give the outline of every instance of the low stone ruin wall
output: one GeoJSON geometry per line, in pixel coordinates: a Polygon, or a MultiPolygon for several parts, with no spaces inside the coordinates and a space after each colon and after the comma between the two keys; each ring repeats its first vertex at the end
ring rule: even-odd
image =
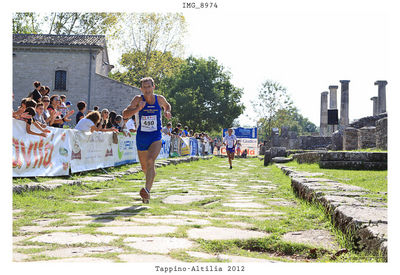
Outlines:
{"type": "Polygon", "coordinates": [[[383,118],[387,118],[387,113],[384,113],[379,115],[373,116],[364,117],[353,122],[348,125],[350,127],[357,128],[355,129],[360,129],[364,127],[376,126],[376,122],[381,119],[383,118]]]}
{"type": "Polygon", "coordinates": [[[293,158],[296,162],[300,164],[305,163],[311,164],[312,163],[319,163],[320,159],[320,152],[308,152],[304,153],[298,153],[293,155],[293,158]]]}
{"type": "Polygon", "coordinates": [[[320,160],[319,164],[320,168],[331,169],[339,169],[362,170],[387,170],[387,152],[326,152],[324,153],[320,153],[320,160]]]}
{"type": "Polygon", "coordinates": [[[345,234],[351,238],[354,244],[357,249],[380,255],[387,261],[387,246],[388,240],[387,227],[388,223],[387,210],[387,204],[373,199],[368,196],[370,192],[363,188],[341,183],[335,181],[322,178],[311,178],[314,176],[322,176],[322,173],[312,173],[296,171],[291,168],[276,164],[283,172],[291,178],[291,185],[295,193],[301,198],[313,203],[319,203],[326,209],[335,225],[345,234]]]}

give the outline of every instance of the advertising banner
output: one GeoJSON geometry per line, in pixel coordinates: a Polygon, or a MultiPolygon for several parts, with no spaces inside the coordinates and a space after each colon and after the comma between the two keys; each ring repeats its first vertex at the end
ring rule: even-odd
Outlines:
{"type": "Polygon", "coordinates": [[[84,132],[76,130],[70,130],[73,134],[71,158],[71,169],[72,173],[114,166],[114,153],[115,147],[112,142],[112,132],[84,132]]]}
{"type": "Polygon", "coordinates": [[[157,158],[158,159],[163,159],[168,158],[170,154],[171,140],[171,136],[163,134],[162,135],[162,147],[160,152],[157,158]]]}
{"type": "Polygon", "coordinates": [[[179,137],[180,140],[179,153],[180,156],[186,156],[190,155],[191,150],[190,149],[190,138],[188,137],[179,137]]]}
{"type": "Polygon", "coordinates": [[[136,134],[132,134],[132,133],[126,135],[126,137],[123,133],[119,133],[118,136],[118,144],[113,144],[114,160],[114,166],[117,166],[127,164],[135,163],[139,162],[138,153],[137,155],[136,138],[136,134]]]}
{"type": "MultiPolygon", "coordinates": [[[[55,176],[68,175],[69,173],[69,162],[71,154],[70,145],[71,136],[69,130],[51,127],[47,127],[51,132],[47,134],[46,138],[40,136],[28,134],[26,131],[26,123],[25,121],[13,119],[12,157],[13,177],[55,176]]],[[[32,124],[31,129],[33,132],[40,133],[42,132],[32,124]]]]}
{"type": "Polygon", "coordinates": [[[198,140],[196,138],[190,137],[189,141],[190,143],[190,156],[197,156],[199,154],[198,147],[198,140]]]}
{"type": "MultiPolygon", "coordinates": [[[[234,134],[235,134],[237,138],[249,138],[256,139],[257,137],[257,128],[245,128],[240,127],[236,128],[232,128],[234,131],[233,135],[234,134]]],[[[223,129],[223,137],[227,134],[227,130],[229,129],[223,129]]]]}
{"type": "Polygon", "coordinates": [[[180,141],[179,137],[175,136],[173,136],[171,137],[170,150],[170,155],[171,157],[175,157],[179,156],[179,148],[180,144],[179,139],[180,141]]]}

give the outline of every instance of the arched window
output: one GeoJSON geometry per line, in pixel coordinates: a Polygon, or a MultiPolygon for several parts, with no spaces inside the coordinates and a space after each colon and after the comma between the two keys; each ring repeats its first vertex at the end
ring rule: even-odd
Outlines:
{"type": "Polygon", "coordinates": [[[66,78],[67,72],[62,70],[57,70],[55,73],[55,85],[54,90],[66,90],[66,78]]]}

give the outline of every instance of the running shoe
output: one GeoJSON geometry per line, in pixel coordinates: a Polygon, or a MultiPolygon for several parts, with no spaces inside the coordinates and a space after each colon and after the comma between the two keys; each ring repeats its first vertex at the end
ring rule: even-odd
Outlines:
{"type": "Polygon", "coordinates": [[[148,202],[149,204],[150,194],[144,189],[146,188],[142,188],[140,191],[140,193],[139,193],[142,199],[142,202],[147,204],[148,202]]]}

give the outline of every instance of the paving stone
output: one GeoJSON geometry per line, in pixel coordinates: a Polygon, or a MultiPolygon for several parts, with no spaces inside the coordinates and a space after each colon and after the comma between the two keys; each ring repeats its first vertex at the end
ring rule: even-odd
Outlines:
{"type": "Polygon", "coordinates": [[[76,256],[80,257],[89,254],[110,253],[115,253],[113,252],[120,253],[125,251],[121,248],[109,246],[105,246],[103,247],[81,247],[63,248],[54,250],[50,250],[43,252],[41,252],[41,255],[45,255],[51,257],[72,257],[76,256]]]}
{"type": "Polygon", "coordinates": [[[154,263],[155,262],[159,263],[160,262],[183,262],[172,258],[168,256],[160,255],[151,255],[131,254],[122,254],[117,256],[123,261],[130,262],[135,262],[139,263],[150,262],[154,263]]]}
{"type": "Polygon", "coordinates": [[[153,218],[133,218],[133,221],[137,222],[146,223],[158,224],[159,223],[163,224],[178,225],[203,225],[211,223],[207,220],[195,219],[185,218],[173,219],[153,218]]]}
{"type": "Polygon", "coordinates": [[[253,225],[248,223],[242,222],[227,222],[227,224],[235,226],[243,227],[245,228],[249,228],[253,226],[253,225]]]}
{"type": "Polygon", "coordinates": [[[87,243],[85,242],[92,243],[108,243],[119,237],[115,236],[97,235],[75,233],[59,232],[52,233],[46,234],[32,238],[30,241],[35,242],[53,243],[62,244],[70,244],[87,243]]]}
{"type": "Polygon", "coordinates": [[[55,222],[62,220],[60,219],[42,219],[38,220],[34,220],[33,222],[37,224],[39,226],[47,226],[52,223],[55,222]]]}
{"type": "Polygon", "coordinates": [[[90,194],[86,195],[74,196],[74,198],[83,198],[81,199],[86,198],[92,198],[98,196],[98,194],[90,194]]]}
{"type": "Polygon", "coordinates": [[[266,237],[270,235],[262,232],[246,230],[232,228],[212,227],[206,227],[201,229],[195,228],[187,230],[188,237],[194,239],[217,240],[239,239],[243,239],[258,238],[266,237]]]}
{"type": "Polygon", "coordinates": [[[12,239],[13,244],[17,244],[18,243],[26,240],[30,238],[31,237],[33,236],[26,235],[24,236],[13,236],[12,239]]]}
{"type": "Polygon", "coordinates": [[[231,255],[219,254],[217,257],[217,258],[225,260],[229,260],[231,262],[260,262],[277,263],[277,261],[268,260],[268,259],[255,258],[239,256],[231,255]]]}
{"type": "Polygon", "coordinates": [[[223,203],[223,207],[224,206],[236,208],[268,208],[268,206],[258,203],[223,203]]]}
{"type": "Polygon", "coordinates": [[[160,226],[131,226],[127,227],[123,226],[107,227],[103,227],[96,229],[99,230],[97,231],[110,233],[118,235],[130,234],[135,235],[156,235],[169,233],[173,233],[176,231],[176,227],[168,226],[162,226],[158,225],[160,226]]]}
{"type": "Polygon", "coordinates": [[[293,201],[268,201],[268,204],[278,206],[297,206],[297,203],[293,201]]]}
{"type": "Polygon", "coordinates": [[[46,248],[46,246],[32,245],[25,245],[27,246],[21,245],[13,245],[13,249],[42,249],[46,248]]]}
{"type": "Polygon", "coordinates": [[[265,215],[283,215],[286,213],[275,211],[265,211],[259,212],[261,211],[253,212],[245,212],[241,211],[243,212],[220,212],[220,214],[230,215],[241,216],[252,216],[250,217],[265,215]]]}
{"type": "Polygon", "coordinates": [[[61,226],[55,227],[57,226],[51,227],[32,226],[23,226],[19,228],[19,231],[24,232],[34,232],[53,231],[65,231],[77,229],[84,227],[82,226],[61,226]]]}
{"type": "Polygon", "coordinates": [[[172,195],[162,200],[163,203],[168,204],[185,204],[203,200],[210,197],[214,197],[213,196],[207,195],[172,195]]]}
{"type": "Polygon", "coordinates": [[[13,261],[16,262],[21,262],[26,260],[26,259],[30,258],[30,255],[28,255],[20,253],[13,253],[13,261]]]}
{"type": "Polygon", "coordinates": [[[196,244],[195,243],[186,239],[182,238],[158,237],[149,237],[145,238],[135,237],[124,238],[124,241],[128,246],[144,251],[152,253],[161,253],[165,254],[169,252],[174,249],[188,249],[196,244]]]}
{"type": "Polygon", "coordinates": [[[186,253],[192,257],[200,258],[205,259],[210,259],[215,258],[218,256],[209,254],[203,252],[191,251],[187,251],[186,253]]]}
{"type": "Polygon", "coordinates": [[[312,245],[318,247],[322,247],[326,249],[330,249],[331,250],[339,248],[337,243],[334,237],[331,232],[324,230],[309,230],[305,231],[289,232],[282,236],[282,240],[287,241],[298,243],[302,243],[312,245]]]}
{"type": "Polygon", "coordinates": [[[171,213],[182,215],[208,215],[208,213],[207,212],[193,211],[174,211],[171,213]]]}
{"type": "Polygon", "coordinates": [[[134,222],[130,221],[125,221],[110,219],[97,219],[93,221],[88,221],[90,222],[86,224],[95,223],[99,223],[108,226],[138,226],[138,224],[134,222]]]}
{"type": "Polygon", "coordinates": [[[109,259],[102,258],[96,257],[91,258],[89,257],[79,257],[75,258],[68,258],[52,260],[42,261],[35,261],[38,262],[62,262],[60,263],[69,262],[86,262],[90,263],[94,262],[107,263],[113,263],[113,261],[109,259]]]}

